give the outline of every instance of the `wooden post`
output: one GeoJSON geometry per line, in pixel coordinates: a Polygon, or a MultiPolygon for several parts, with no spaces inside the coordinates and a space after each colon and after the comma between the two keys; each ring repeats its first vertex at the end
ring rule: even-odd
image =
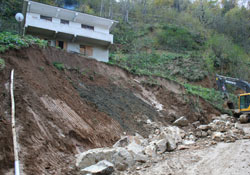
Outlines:
{"type": "Polygon", "coordinates": [[[15,109],[14,92],[14,68],[11,72],[11,82],[10,86],[11,100],[11,109],[12,125],[13,142],[14,148],[15,165],[15,175],[20,175],[19,161],[18,154],[18,147],[16,134],[15,121],[15,109]]]}

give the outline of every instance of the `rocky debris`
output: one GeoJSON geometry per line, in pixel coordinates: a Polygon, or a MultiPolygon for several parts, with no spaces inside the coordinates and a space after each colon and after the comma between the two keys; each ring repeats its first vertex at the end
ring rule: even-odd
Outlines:
{"type": "Polygon", "coordinates": [[[109,175],[113,173],[114,171],[114,165],[108,161],[107,160],[103,160],[99,162],[98,163],[85,168],[81,170],[81,175],[90,175],[88,174],[95,175],[109,175]]]}
{"type": "Polygon", "coordinates": [[[186,117],[184,116],[181,117],[176,120],[175,120],[173,124],[179,126],[183,127],[184,126],[188,126],[188,122],[189,123],[186,117]]]}
{"type": "Polygon", "coordinates": [[[222,141],[227,142],[234,142],[239,139],[242,139],[245,134],[242,128],[238,123],[234,123],[236,122],[235,118],[230,116],[226,114],[223,114],[223,115],[215,117],[213,117],[213,121],[207,125],[198,125],[194,131],[194,135],[199,138],[202,137],[210,137],[214,140],[218,142],[222,141]]]}

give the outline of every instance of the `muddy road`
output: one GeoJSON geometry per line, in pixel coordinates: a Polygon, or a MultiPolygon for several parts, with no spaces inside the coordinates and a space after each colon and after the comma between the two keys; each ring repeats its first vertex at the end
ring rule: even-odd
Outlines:
{"type": "MultiPolygon", "coordinates": [[[[222,142],[211,146],[197,145],[195,147],[185,150],[169,153],[165,154],[160,161],[153,162],[151,166],[147,167],[137,167],[138,171],[135,171],[130,174],[139,175],[250,175],[250,142],[249,138],[244,140],[239,140],[235,142],[231,143],[226,143],[222,142]]],[[[245,124],[247,125],[242,125],[245,132],[250,133],[250,124],[245,124]]]]}

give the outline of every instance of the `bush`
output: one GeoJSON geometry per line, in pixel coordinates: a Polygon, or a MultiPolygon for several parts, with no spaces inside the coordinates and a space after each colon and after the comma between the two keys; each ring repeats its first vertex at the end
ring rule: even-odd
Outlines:
{"type": "Polygon", "coordinates": [[[192,50],[199,49],[199,42],[202,40],[200,35],[194,34],[193,34],[186,29],[187,28],[180,27],[173,25],[165,25],[161,28],[163,29],[158,33],[158,42],[168,48],[176,50],[192,50]]]}
{"type": "Polygon", "coordinates": [[[59,70],[64,70],[65,68],[64,64],[59,62],[53,62],[53,65],[59,70]]]}
{"type": "Polygon", "coordinates": [[[23,37],[16,34],[13,34],[9,32],[3,32],[1,33],[0,34],[0,52],[3,52],[9,49],[19,49],[23,47],[28,47],[32,45],[38,45],[40,47],[46,47],[47,45],[47,41],[39,39],[40,38],[35,38],[31,36],[25,36],[23,37]]]}
{"type": "Polygon", "coordinates": [[[5,63],[4,59],[0,58],[0,70],[3,70],[5,67],[5,63]]]}

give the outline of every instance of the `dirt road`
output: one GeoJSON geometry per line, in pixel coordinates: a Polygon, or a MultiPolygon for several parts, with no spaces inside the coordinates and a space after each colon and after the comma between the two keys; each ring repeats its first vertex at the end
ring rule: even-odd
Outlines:
{"type": "MultiPolygon", "coordinates": [[[[215,145],[209,147],[192,149],[170,153],[167,153],[164,157],[162,161],[156,162],[151,166],[147,168],[143,168],[137,172],[131,174],[150,175],[250,175],[250,140],[248,139],[246,140],[239,140],[233,143],[226,143],[222,142],[215,145]]],[[[243,126],[245,131],[250,132],[250,124],[243,126]]]]}

